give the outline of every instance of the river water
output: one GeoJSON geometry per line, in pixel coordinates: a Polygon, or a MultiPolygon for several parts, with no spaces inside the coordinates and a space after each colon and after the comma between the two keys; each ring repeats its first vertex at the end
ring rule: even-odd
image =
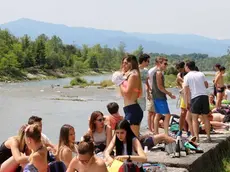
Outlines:
{"type": "MultiPolygon", "coordinates": [[[[92,112],[96,110],[101,110],[104,114],[108,114],[106,107],[107,104],[112,101],[116,101],[120,106],[120,113],[124,115],[122,108],[124,103],[116,90],[95,90],[91,92],[88,90],[83,89],[79,92],[80,98],[84,98],[88,101],[68,101],[55,99],[60,97],[64,85],[68,85],[71,79],[72,78],[64,78],[64,79],[36,81],[16,83],[0,83],[0,124],[1,128],[0,133],[0,142],[4,141],[7,138],[16,134],[18,129],[22,124],[27,123],[28,118],[33,114],[43,118],[43,132],[50,138],[52,142],[57,144],[60,129],[63,124],[70,124],[75,127],[76,137],[77,141],[88,130],[88,119],[92,112]],[[52,84],[61,86],[54,89],[49,88],[52,84]]],[[[108,74],[107,75],[93,76],[85,76],[84,78],[89,81],[99,82],[106,79],[110,79],[112,75],[108,74]]],[[[168,99],[168,101],[171,113],[179,114],[180,110],[177,106],[177,100],[168,99]]],[[[142,124],[142,128],[147,127],[147,113],[145,112],[142,124]]],[[[178,98],[178,91],[175,87],[170,89],[178,98]]],[[[208,76],[208,81],[211,83],[213,77],[208,76]]],[[[71,88],[68,93],[70,97],[72,95],[71,88]]]]}

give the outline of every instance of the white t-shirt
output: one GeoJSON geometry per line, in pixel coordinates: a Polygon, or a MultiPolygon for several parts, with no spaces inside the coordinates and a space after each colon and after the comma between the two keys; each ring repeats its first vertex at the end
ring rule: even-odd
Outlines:
{"type": "Polygon", "coordinates": [[[230,90],[228,89],[226,89],[225,94],[226,96],[227,94],[227,100],[230,101],[230,90]]]}
{"type": "Polygon", "coordinates": [[[155,66],[153,67],[150,69],[149,68],[148,75],[149,79],[148,82],[149,80],[149,85],[152,90],[153,76],[154,74],[157,70],[157,66],[155,66]]]}
{"type": "Polygon", "coordinates": [[[142,84],[142,97],[146,97],[146,82],[148,75],[148,69],[146,68],[142,69],[140,69],[141,80],[142,84]]]}
{"type": "Polygon", "coordinates": [[[207,88],[205,86],[204,82],[207,81],[204,74],[202,72],[196,71],[190,71],[186,76],[185,74],[184,81],[184,86],[189,86],[189,87],[191,94],[191,99],[192,99],[199,96],[204,95],[208,95],[207,92],[207,88]]]}

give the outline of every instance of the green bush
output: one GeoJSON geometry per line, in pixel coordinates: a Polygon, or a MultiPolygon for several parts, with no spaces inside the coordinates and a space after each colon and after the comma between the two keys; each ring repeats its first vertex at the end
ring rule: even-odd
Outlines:
{"type": "Polygon", "coordinates": [[[226,79],[228,83],[230,80],[230,70],[228,71],[227,72],[226,79]]]}
{"type": "Polygon", "coordinates": [[[108,87],[114,85],[112,81],[110,80],[102,80],[104,81],[100,82],[100,86],[103,87],[108,87]]]}
{"type": "Polygon", "coordinates": [[[176,85],[176,75],[172,75],[171,73],[171,75],[167,75],[163,76],[165,77],[165,86],[166,88],[171,87],[175,87],[176,85]]]}
{"type": "Polygon", "coordinates": [[[87,85],[88,84],[86,80],[82,78],[78,77],[77,77],[73,79],[72,79],[70,83],[71,86],[78,85],[87,85]]]}

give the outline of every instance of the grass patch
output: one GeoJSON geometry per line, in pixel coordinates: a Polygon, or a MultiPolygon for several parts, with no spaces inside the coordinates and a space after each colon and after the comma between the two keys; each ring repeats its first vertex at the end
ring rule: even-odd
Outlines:
{"type": "Polygon", "coordinates": [[[73,88],[73,86],[69,85],[64,85],[63,88],[73,88]]]}
{"type": "Polygon", "coordinates": [[[100,82],[100,86],[103,87],[108,87],[114,85],[114,83],[110,80],[104,80],[100,82]]]}
{"type": "Polygon", "coordinates": [[[176,87],[176,75],[169,74],[171,75],[164,75],[165,79],[165,87],[167,88],[172,87],[176,87]]]}
{"type": "Polygon", "coordinates": [[[223,169],[222,172],[230,172],[230,158],[224,158],[222,161],[223,165],[223,169]]]}
{"type": "Polygon", "coordinates": [[[77,85],[84,86],[89,85],[87,81],[84,79],[80,77],[76,77],[70,81],[70,85],[73,86],[77,85]]]}

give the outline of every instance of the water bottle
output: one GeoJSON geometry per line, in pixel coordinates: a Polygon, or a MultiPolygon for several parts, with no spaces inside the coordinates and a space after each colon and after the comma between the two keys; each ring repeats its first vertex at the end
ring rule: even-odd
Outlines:
{"type": "Polygon", "coordinates": [[[177,136],[176,142],[176,146],[175,157],[179,158],[180,156],[180,136],[177,136]]]}

